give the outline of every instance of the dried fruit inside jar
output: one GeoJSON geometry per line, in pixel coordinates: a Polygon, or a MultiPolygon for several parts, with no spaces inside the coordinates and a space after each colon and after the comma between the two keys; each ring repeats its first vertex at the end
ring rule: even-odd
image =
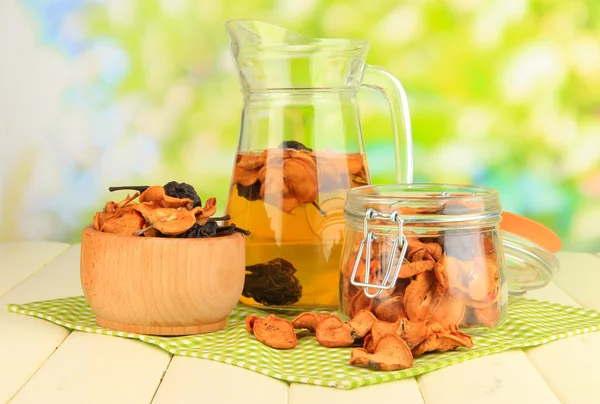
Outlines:
{"type": "MultiPolygon", "coordinates": [[[[394,287],[371,299],[365,295],[363,287],[353,285],[350,280],[363,234],[355,230],[349,234],[344,252],[340,280],[340,307],[345,316],[352,317],[361,310],[370,310],[380,319],[391,322],[406,318],[413,322],[438,322],[443,326],[457,325],[463,327],[483,326],[492,328],[502,323],[506,313],[507,294],[501,238],[495,227],[483,228],[430,230],[426,229],[414,230],[406,225],[404,233],[407,238],[408,246],[394,287]]],[[[382,285],[386,268],[392,258],[393,270],[398,263],[402,246],[392,251],[392,241],[397,232],[377,232],[377,239],[372,243],[369,270],[369,279],[365,279],[366,265],[365,254],[359,259],[355,277],[359,282],[382,285]]],[[[370,287],[367,292],[374,294],[378,290],[370,287]]]]}
{"type": "Polygon", "coordinates": [[[246,240],[246,256],[247,274],[244,291],[241,300],[245,304],[275,308],[291,306],[304,307],[336,307],[339,299],[337,287],[341,254],[344,237],[344,214],[343,210],[348,189],[367,184],[369,180],[365,157],[362,153],[346,153],[329,150],[311,150],[297,142],[284,142],[282,147],[237,155],[227,209],[232,222],[252,232],[246,240]]]}

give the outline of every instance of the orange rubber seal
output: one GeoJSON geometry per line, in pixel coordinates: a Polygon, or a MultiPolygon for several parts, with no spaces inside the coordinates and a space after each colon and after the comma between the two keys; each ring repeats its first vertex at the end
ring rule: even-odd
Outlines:
{"type": "Polygon", "coordinates": [[[531,219],[511,212],[503,211],[502,216],[502,220],[500,224],[500,229],[504,231],[512,233],[527,239],[536,244],[553,253],[555,253],[559,251],[562,245],[560,238],[549,228],[531,219]]]}

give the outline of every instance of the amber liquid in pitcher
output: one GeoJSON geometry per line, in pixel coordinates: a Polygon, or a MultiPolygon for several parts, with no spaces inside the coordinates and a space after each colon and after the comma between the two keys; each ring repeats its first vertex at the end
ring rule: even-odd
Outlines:
{"type": "Polygon", "coordinates": [[[296,307],[302,308],[321,307],[335,308],[338,304],[338,288],[341,254],[344,237],[344,214],[343,210],[348,189],[367,184],[369,178],[364,153],[339,153],[328,150],[320,151],[288,149],[268,149],[261,152],[238,154],[229,196],[227,211],[231,218],[230,222],[250,231],[251,235],[246,238],[246,280],[241,303],[267,308],[296,307]]]}

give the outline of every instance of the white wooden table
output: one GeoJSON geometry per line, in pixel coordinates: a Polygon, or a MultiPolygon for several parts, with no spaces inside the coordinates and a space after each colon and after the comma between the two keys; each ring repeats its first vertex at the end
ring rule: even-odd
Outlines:
{"type": "MultiPolygon", "coordinates": [[[[64,328],[42,320],[8,312],[5,307],[7,303],[21,303],[83,294],[79,279],[79,246],[48,242],[0,243],[0,402],[23,403],[224,403],[263,404],[274,403],[309,404],[340,402],[344,404],[427,403],[600,403],[600,332],[576,336],[527,350],[514,350],[461,363],[414,378],[351,390],[345,390],[301,384],[288,384],[242,368],[207,360],[176,356],[138,341],[123,338],[69,331],[64,328]]],[[[562,268],[552,283],[543,289],[527,294],[533,298],[600,310],[600,255],[564,252],[558,254],[562,268]]]]}

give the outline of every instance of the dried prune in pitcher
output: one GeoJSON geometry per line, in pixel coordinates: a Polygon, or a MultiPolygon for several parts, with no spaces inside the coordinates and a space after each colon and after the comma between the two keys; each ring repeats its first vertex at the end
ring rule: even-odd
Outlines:
{"type": "Polygon", "coordinates": [[[242,295],[266,306],[281,305],[287,305],[295,303],[302,297],[302,287],[298,278],[294,276],[296,270],[290,262],[281,258],[276,259],[263,263],[247,266],[245,271],[247,271],[242,295]]]}

